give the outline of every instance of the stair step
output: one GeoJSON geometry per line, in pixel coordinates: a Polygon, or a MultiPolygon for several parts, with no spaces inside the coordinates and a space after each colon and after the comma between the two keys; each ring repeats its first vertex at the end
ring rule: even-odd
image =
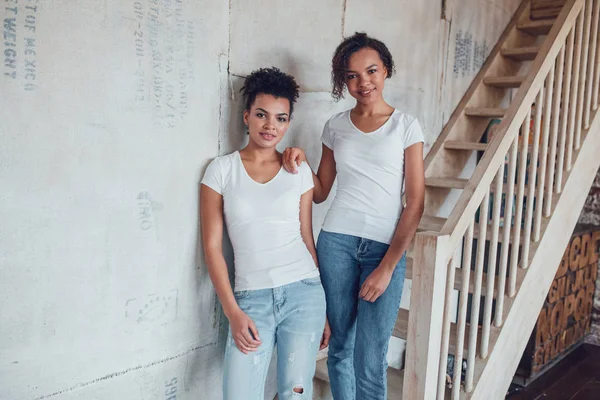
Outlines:
{"type": "Polygon", "coordinates": [[[437,178],[425,178],[425,185],[429,187],[445,188],[456,189],[464,189],[468,183],[468,179],[444,177],[437,178]]]}
{"type": "Polygon", "coordinates": [[[528,20],[517,24],[517,28],[527,32],[534,35],[547,35],[550,31],[557,19],[545,19],[543,20],[528,20]]]}
{"type": "Polygon", "coordinates": [[[502,55],[505,57],[510,58],[514,60],[521,61],[530,61],[535,59],[541,48],[537,46],[527,46],[529,47],[506,48],[501,50],[502,55]]]}
{"type": "MultiPolygon", "coordinates": [[[[409,311],[405,309],[400,309],[393,332],[393,336],[407,340],[408,325],[409,311]]],[[[457,330],[457,326],[455,323],[451,323],[450,332],[450,337],[449,354],[456,354],[457,330]]],[[[501,329],[493,325],[490,328],[490,342],[494,342],[498,335],[501,329]]],[[[467,352],[469,343],[469,337],[468,333],[470,329],[470,324],[466,324],[466,333],[464,341],[464,351],[467,352]]],[[[477,348],[479,348],[481,337],[481,327],[479,327],[477,337],[477,348]]]]}
{"type": "Polygon", "coordinates": [[[561,11],[562,7],[558,6],[559,7],[548,8],[544,9],[532,10],[530,15],[531,19],[535,20],[546,19],[556,19],[561,11]]]}
{"type": "MultiPolygon", "coordinates": [[[[400,370],[390,367],[388,367],[387,372],[387,378],[388,388],[387,398],[391,400],[396,400],[402,398],[403,381],[404,375],[404,371],[400,370]]],[[[315,378],[326,382],[330,382],[327,366],[327,358],[320,360],[316,362],[315,378]]]]}
{"type": "Polygon", "coordinates": [[[444,142],[444,149],[460,150],[479,151],[485,151],[489,145],[486,143],[466,142],[462,141],[448,141],[444,142]]]}
{"type": "Polygon", "coordinates": [[[487,77],[483,79],[484,84],[495,87],[504,88],[516,88],[520,87],[523,82],[525,77],[521,76],[494,76],[492,77],[487,77]]]}
{"type": "Polygon", "coordinates": [[[446,218],[436,217],[425,215],[423,215],[418,226],[418,230],[423,231],[435,231],[439,232],[442,228],[446,221],[446,218]]]}
{"type": "MultiPolygon", "coordinates": [[[[405,279],[413,279],[413,264],[414,260],[411,258],[407,258],[405,279]]],[[[462,274],[460,269],[456,271],[454,289],[460,290],[462,285],[462,274]]],[[[469,284],[469,293],[473,293],[475,288],[474,281],[475,275],[475,271],[471,271],[470,275],[469,284]]],[[[486,290],[487,274],[484,273],[482,280],[482,295],[486,290]]],[[[494,284],[494,297],[496,297],[497,292],[496,281],[494,284]]]]}
{"type": "Polygon", "coordinates": [[[465,110],[465,115],[474,117],[497,118],[501,118],[505,116],[506,110],[505,108],[498,108],[476,107],[466,107],[465,110]]]}

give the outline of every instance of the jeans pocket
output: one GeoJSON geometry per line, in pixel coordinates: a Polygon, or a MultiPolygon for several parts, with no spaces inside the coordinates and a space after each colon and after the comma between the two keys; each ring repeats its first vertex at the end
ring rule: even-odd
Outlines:
{"type": "Polygon", "coordinates": [[[308,286],[316,286],[321,285],[321,281],[320,276],[316,276],[318,277],[309,278],[301,280],[300,282],[308,286]]]}
{"type": "Polygon", "coordinates": [[[250,290],[243,290],[239,291],[236,291],[234,292],[234,296],[236,299],[237,300],[244,298],[248,296],[250,292],[250,290]]]}

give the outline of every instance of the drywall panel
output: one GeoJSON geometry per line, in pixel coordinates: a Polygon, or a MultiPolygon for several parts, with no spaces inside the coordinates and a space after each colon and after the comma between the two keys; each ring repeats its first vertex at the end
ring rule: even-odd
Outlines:
{"type": "Polygon", "coordinates": [[[329,70],[333,51],[342,38],[342,20],[344,1],[340,0],[264,1],[233,1],[231,11],[231,44],[230,73],[238,75],[246,75],[253,70],[262,67],[275,66],[297,77],[303,91],[328,91],[330,86],[330,74],[329,70]]]}
{"type": "MultiPolygon", "coordinates": [[[[177,360],[200,352],[212,361],[223,357],[219,352],[221,316],[198,247],[197,184],[203,167],[217,153],[220,95],[219,76],[226,74],[228,5],[220,1],[204,2],[157,0],[87,2],[14,0],[3,4],[0,13],[4,31],[0,80],[0,220],[0,307],[3,319],[0,329],[0,378],[3,388],[2,398],[13,399],[51,398],[118,377],[128,379],[135,371],[163,367],[170,370],[156,378],[159,387],[181,373],[177,360]]],[[[206,383],[208,393],[221,393],[218,387],[206,383]]]]}

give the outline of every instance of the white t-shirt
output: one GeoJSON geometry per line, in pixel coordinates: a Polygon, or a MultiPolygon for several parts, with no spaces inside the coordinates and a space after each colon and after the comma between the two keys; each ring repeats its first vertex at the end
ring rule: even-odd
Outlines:
{"type": "Polygon", "coordinates": [[[243,165],[240,155],[237,151],[228,155],[216,158],[209,165],[201,182],[223,196],[224,218],[234,251],[235,290],[254,290],[277,287],[304,279],[320,276],[318,270],[311,255],[301,237],[300,224],[300,197],[314,186],[311,169],[306,165],[301,166],[298,174],[290,174],[282,168],[271,181],[262,184],[251,179],[243,165]]]}
{"type": "Polygon", "coordinates": [[[403,190],[404,172],[404,150],[413,144],[424,141],[422,129],[418,121],[413,117],[395,110],[388,120],[378,129],[369,133],[364,133],[354,126],[350,118],[350,110],[332,116],[325,125],[321,140],[329,148],[333,150],[337,171],[337,191],[332,205],[327,214],[322,228],[326,231],[356,236],[389,244],[392,239],[403,208],[401,198],[403,190]]]}

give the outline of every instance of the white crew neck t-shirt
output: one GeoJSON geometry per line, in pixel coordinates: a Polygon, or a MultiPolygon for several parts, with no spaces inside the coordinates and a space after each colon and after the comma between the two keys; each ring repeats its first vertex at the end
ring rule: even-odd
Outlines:
{"type": "Polygon", "coordinates": [[[424,141],[422,129],[418,121],[413,117],[395,110],[387,121],[378,129],[367,134],[357,129],[350,119],[350,109],[331,117],[325,125],[321,140],[329,148],[333,150],[336,163],[338,185],[334,200],[326,216],[322,229],[326,231],[351,235],[389,244],[393,237],[403,209],[401,198],[403,192],[404,170],[404,150],[413,144],[424,141]]]}
{"type": "Polygon", "coordinates": [[[223,196],[224,217],[228,232],[234,251],[235,291],[273,288],[308,278],[319,276],[319,272],[310,253],[302,239],[300,228],[300,199],[303,194],[314,187],[312,173],[308,165],[301,166],[298,174],[290,174],[282,168],[272,180],[263,184],[254,181],[248,174],[242,162],[240,155],[237,151],[228,155],[216,158],[209,165],[201,182],[223,196]]]}

